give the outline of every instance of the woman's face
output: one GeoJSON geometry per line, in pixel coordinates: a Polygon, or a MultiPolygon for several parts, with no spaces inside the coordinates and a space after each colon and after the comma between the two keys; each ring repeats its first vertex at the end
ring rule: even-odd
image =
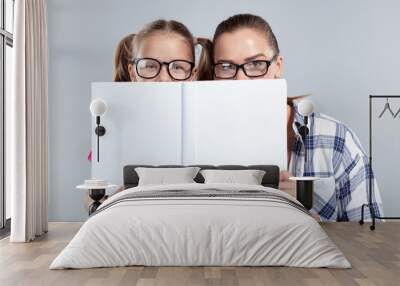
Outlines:
{"type": "MultiPolygon", "coordinates": [[[[265,60],[269,61],[273,60],[268,68],[267,72],[263,75],[255,77],[250,77],[246,75],[242,69],[238,69],[237,74],[232,79],[240,80],[251,79],[273,79],[282,77],[283,67],[283,58],[279,55],[275,55],[273,50],[269,45],[266,38],[262,33],[255,29],[246,28],[242,28],[232,32],[227,32],[220,35],[214,44],[214,64],[225,63],[231,63],[239,65],[249,63],[249,72],[251,73],[252,69],[256,70],[258,65],[263,64],[260,62],[253,62],[259,60],[265,60]]],[[[225,68],[229,68],[228,64],[225,68]]],[[[255,71],[254,74],[258,74],[255,71]]],[[[220,79],[217,76],[216,79],[220,79]]]]}
{"type": "Polygon", "coordinates": [[[190,63],[194,63],[192,52],[192,48],[188,42],[181,36],[175,33],[157,33],[142,39],[141,43],[138,45],[135,58],[138,59],[144,59],[128,66],[130,76],[132,81],[145,82],[164,82],[184,80],[193,80],[196,73],[196,69],[191,67],[190,63]],[[164,62],[170,63],[169,67],[165,64],[159,65],[164,62]]]}

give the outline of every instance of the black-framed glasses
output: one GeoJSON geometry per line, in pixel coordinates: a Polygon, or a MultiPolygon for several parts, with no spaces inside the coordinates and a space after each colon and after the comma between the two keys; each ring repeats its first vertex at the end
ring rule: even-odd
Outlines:
{"type": "Polygon", "coordinates": [[[231,62],[220,62],[213,65],[213,72],[215,77],[221,79],[230,79],[235,78],[237,74],[239,69],[242,69],[244,73],[247,77],[253,78],[263,76],[267,73],[270,66],[272,62],[276,59],[277,55],[275,55],[269,60],[256,60],[250,61],[246,63],[238,65],[231,62]]]}
{"type": "Polygon", "coordinates": [[[172,79],[179,80],[187,80],[191,75],[195,64],[192,62],[184,60],[175,60],[168,62],[161,62],[156,59],[152,58],[135,58],[132,62],[136,67],[136,71],[139,76],[146,79],[152,79],[158,76],[160,72],[163,65],[167,65],[167,71],[169,75],[172,79]]]}

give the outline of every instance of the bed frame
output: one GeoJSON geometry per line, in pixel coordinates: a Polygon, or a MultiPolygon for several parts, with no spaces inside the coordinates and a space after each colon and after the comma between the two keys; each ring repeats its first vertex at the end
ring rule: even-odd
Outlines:
{"type": "MultiPolygon", "coordinates": [[[[280,171],[278,166],[274,165],[251,165],[247,166],[239,165],[220,165],[216,166],[212,165],[189,165],[199,167],[202,169],[208,169],[231,170],[246,170],[251,169],[262,170],[267,171],[262,180],[262,185],[266,187],[270,187],[278,189],[279,183],[279,175],[280,171]]],[[[135,187],[138,185],[139,179],[138,175],[135,170],[136,167],[161,168],[169,168],[186,167],[181,165],[161,165],[157,166],[151,165],[126,165],[123,170],[123,180],[125,189],[135,187]]],[[[198,183],[204,183],[204,179],[202,175],[198,173],[194,180],[198,183]]]]}

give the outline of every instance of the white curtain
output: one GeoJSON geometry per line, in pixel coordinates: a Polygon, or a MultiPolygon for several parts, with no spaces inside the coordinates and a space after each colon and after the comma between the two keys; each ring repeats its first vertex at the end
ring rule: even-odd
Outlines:
{"type": "Polygon", "coordinates": [[[47,200],[48,184],[48,62],[47,39],[47,17],[45,0],[17,0],[15,4],[14,33],[14,45],[13,49],[14,55],[13,90],[9,104],[10,108],[6,112],[6,134],[8,145],[6,145],[8,156],[7,164],[10,183],[11,193],[11,231],[10,242],[26,242],[30,241],[46,232],[48,228],[47,200]]]}

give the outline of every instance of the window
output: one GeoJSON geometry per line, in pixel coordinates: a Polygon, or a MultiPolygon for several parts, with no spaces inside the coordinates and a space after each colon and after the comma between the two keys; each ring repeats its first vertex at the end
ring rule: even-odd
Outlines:
{"type": "Polygon", "coordinates": [[[0,78],[0,236],[7,231],[9,231],[9,226],[11,214],[10,209],[10,195],[5,187],[5,140],[5,112],[6,98],[11,92],[11,75],[13,63],[12,54],[13,42],[14,0],[0,0],[0,78]]]}

